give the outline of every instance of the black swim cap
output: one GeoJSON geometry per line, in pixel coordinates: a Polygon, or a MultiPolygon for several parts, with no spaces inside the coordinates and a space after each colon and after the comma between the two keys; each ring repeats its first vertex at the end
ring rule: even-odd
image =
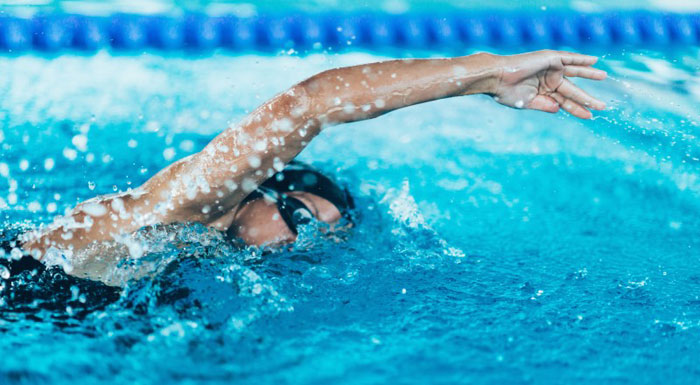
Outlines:
{"type": "Polygon", "coordinates": [[[305,204],[299,200],[286,194],[288,192],[297,191],[310,193],[329,201],[338,209],[342,216],[352,223],[351,211],[355,206],[352,198],[347,188],[342,188],[335,182],[314,168],[304,163],[297,161],[292,161],[281,171],[276,173],[262,184],[242,201],[240,206],[259,198],[266,197],[276,202],[280,215],[293,233],[297,235],[297,226],[308,222],[310,218],[299,215],[299,210],[306,210],[310,215],[311,211],[305,204]]]}

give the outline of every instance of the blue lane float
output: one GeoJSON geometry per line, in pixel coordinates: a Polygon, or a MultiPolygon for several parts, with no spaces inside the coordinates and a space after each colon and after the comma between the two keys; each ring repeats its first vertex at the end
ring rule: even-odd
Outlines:
{"type": "Polygon", "coordinates": [[[667,14],[644,12],[612,12],[596,14],[548,13],[526,15],[510,13],[483,14],[452,13],[448,15],[405,14],[401,15],[369,14],[317,14],[263,15],[246,18],[192,14],[180,16],[117,14],[107,17],[61,14],[48,14],[25,18],[0,16],[0,51],[8,53],[36,50],[51,52],[66,50],[94,51],[103,48],[128,51],[159,50],[210,50],[220,48],[243,51],[248,50],[269,51],[294,49],[300,51],[327,49],[382,49],[388,47],[412,49],[435,49],[470,46],[508,47],[513,46],[538,47],[597,45],[641,46],[698,45],[700,41],[700,14],[667,14]]]}

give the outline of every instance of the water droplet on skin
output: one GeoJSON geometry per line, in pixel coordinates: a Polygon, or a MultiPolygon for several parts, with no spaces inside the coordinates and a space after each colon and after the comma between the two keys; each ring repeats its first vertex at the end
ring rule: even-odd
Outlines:
{"type": "Polygon", "coordinates": [[[234,181],[230,180],[226,180],[224,183],[225,185],[231,192],[236,190],[238,187],[238,186],[234,181]]]}
{"type": "Polygon", "coordinates": [[[89,215],[94,217],[98,217],[103,215],[107,213],[107,209],[104,205],[97,203],[87,203],[89,204],[84,204],[81,208],[82,211],[89,215]]]}
{"type": "Polygon", "coordinates": [[[279,159],[281,158],[275,157],[273,161],[273,168],[278,172],[283,170],[285,165],[284,162],[283,162],[279,159]]]}
{"type": "Polygon", "coordinates": [[[249,163],[251,167],[256,168],[260,167],[261,163],[261,159],[259,157],[255,156],[250,156],[248,159],[248,163],[249,163]]]}
{"type": "Polygon", "coordinates": [[[524,104],[525,103],[521,100],[519,100],[515,102],[515,107],[518,108],[523,108],[524,104]]]}
{"type": "Polygon", "coordinates": [[[254,180],[249,178],[245,178],[242,183],[242,187],[245,192],[251,192],[257,188],[257,184],[254,180]]]}
{"type": "Polygon", "coordinates": [[[259,151],[264,151],[267,147],[267,143],[265,140],[261,140],[261,141],[256,142],[254,146],[254,150],[259,151]]]}

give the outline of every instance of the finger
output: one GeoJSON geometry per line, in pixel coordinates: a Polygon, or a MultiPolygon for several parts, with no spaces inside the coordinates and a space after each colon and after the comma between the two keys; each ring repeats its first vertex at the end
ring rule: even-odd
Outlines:
{"type": "Polygon", "coordinates": [[[560,51],[558,52],[561,57],[562,63],[565,65],[575,65],[588,66],[592,65],[596,63],[598,59],[597,57],[564,51],[560,51]]]}
{"type": "Polygon", "coordinates": [[[527,108],[546,112],[555,113],[559,111],[559,104],[554,99],[549,96],[545,95],[538,95],[528,104],[527,108]]]}
{"type": "Polygon", "coordinates": [[[557,89],[556,91],[565,97],[574,101],[589,108],[597,110],[601,110],[605,109],[605,103],[591,96],[587,93],[572,83],[568,79],[564,79],[561,85],[557,89]]]}
{"type": "Polygon", "coordinates": [[[595,80],[602,80],[606,78],[607,74],[605,71],[598,69],[585,66],[571,65],[566,65],[564,71],[565,76],[572,77],[577,77],[595,80]]]}
{"type": "Polygon", "coordinates": [[[592,116],[591,112],[576,102],[558,93],[553,93],[552,96],[563,109],[573,115],[579,118],[584,119],[590,119],[592,116]]]}

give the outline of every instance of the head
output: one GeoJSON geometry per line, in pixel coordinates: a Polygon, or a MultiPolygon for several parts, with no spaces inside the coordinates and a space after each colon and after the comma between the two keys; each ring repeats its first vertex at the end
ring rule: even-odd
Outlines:
{"type": "Polygon", "coordinates": [[[238,205],[232,223],[227,232],[230,237],[242,239],[248,245],[276,245],[292,243],[297,239],[298,226],[309,222],[313,218],[330,225],[331,232],[345,218],[352,224],[350,212],[355,206],[347,190],[308,165],[293,161],[282,171],[275,174],[261,185],[238,205]]]}

